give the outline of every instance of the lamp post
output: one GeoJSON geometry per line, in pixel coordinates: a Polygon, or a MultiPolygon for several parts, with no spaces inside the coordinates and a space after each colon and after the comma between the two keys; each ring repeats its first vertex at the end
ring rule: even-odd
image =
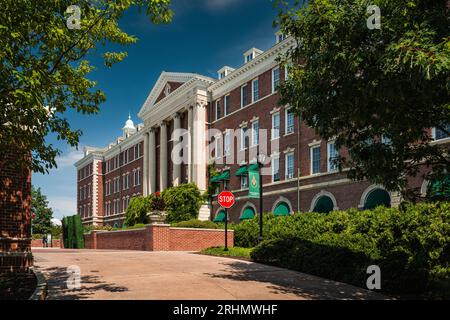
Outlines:
{"type": "Polygon", "coordinates": [[[266,156],[260,154],[259,146],[258,144],[257,155],[257,162],[259,173],[259,205],[260,209],[259,222],[259,241],[260,243],[263,239],[263,187],[262,172],[262,168],[264,165],[265,160],[266,156]]]}

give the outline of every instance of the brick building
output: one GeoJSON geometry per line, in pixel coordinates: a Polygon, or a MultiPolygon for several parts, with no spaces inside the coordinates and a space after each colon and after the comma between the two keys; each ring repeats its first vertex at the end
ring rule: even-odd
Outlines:
{"type": "MultiPolygon", "coordinates": [[[[201,190],[206,190],[209,183],[208,165],[213,165],[220,174],[216,181],[234,192],[237,198],[236,204],[229,212],[232,222],[252,217],[259,212],[259,199],[249,199],[247,169],[256,163],[258,153],[263,156],[265,165],[263,174],[264,212],[271,211],[278,215],[285,215],[300,211],[328,212],[334,209],[361,208],[371,208],[379,204],[397,205],[401,200],[399,195],[387,192],[382,186],[348,180],[345,172],[338,172],[332,161],[337,154],[347,154],[347,150],[336,150],[334,142],[321,140],[312,129],[299,121],[287,106],[280,106],[277,85],[287,78],[287,67],[280,65],[278,58],[289,50],[295,43],[294,39],[277,34],[275,45],[265,52],[253,48],[244,53],[243,65],[236,69],[226,66],[219,70],[217,79],[189,73],[162,73],[138,114],[143,123],[135,128],[130,118],[123,129],[123,136],[104,149],[86,148],[86,156],[76,164],[78,171],[78,210],[85,224],[100,224],[121,225],[129,198],[138,194],[147,195],[181,183],[195,182],[201,190]]],[[[223,213],[213,196],[212,202],[203,205],[198,218],[223,222],[223,213]]],[[[437,143],[450,143],[450,137],[434,129],[429,131],[437,143]]],[[[426,192],[427,182],[419,176],[410,179],[411,186],[426,192]]]]}

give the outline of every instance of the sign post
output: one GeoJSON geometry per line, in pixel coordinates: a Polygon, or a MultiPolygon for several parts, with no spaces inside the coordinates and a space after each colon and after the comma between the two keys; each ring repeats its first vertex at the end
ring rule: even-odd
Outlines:
{"type": "Polygon", "coordinates": [[[228,251],[228,209],[232,207],[233,206],[235,202],[235,198],[233,194],[229,191],[222,191],[218,196],[218,202],[221,207],[225,209],[225,244],[224,251],[228,251]]]}

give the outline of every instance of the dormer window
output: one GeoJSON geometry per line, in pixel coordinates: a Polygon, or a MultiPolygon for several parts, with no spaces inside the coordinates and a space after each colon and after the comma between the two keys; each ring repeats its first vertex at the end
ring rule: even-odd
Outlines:
{"type": "Polygon", "coordinates": [[[235,70],[236,69],[234,69],[230,67],[226,66],[224,67],[218,71],[218,76],[219,80],[224,78],[229,75],[229,74],[235,70]]]}
{"type": "Polygon", "coordinates": [[[257,57],[259,55],[263,53],[263,51],[256,48],[253,48],[244,53],[244,59],[245,63],[247,63],[251,61],[257,57]]]}
{"type": "Polygon", "coordinates": [[[286,39],[286,36],[280,31],[279,30],[276,34],[276,42],[277,44],[281,42],[286,39]]]}

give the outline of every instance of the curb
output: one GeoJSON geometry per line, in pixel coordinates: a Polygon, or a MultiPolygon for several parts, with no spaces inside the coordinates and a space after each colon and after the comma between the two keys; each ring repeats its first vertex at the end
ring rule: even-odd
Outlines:
{"type": "Polygon", "coordinates": [[[46,279],[42,272],[39,271],[37,267],[33,267],[29,269],[35,274],[37,282],[37,286],[34,292],[30,298],[28,299],[31,300],[45,300],[47,296],[48,290],[48,284],[46,279]]]}

